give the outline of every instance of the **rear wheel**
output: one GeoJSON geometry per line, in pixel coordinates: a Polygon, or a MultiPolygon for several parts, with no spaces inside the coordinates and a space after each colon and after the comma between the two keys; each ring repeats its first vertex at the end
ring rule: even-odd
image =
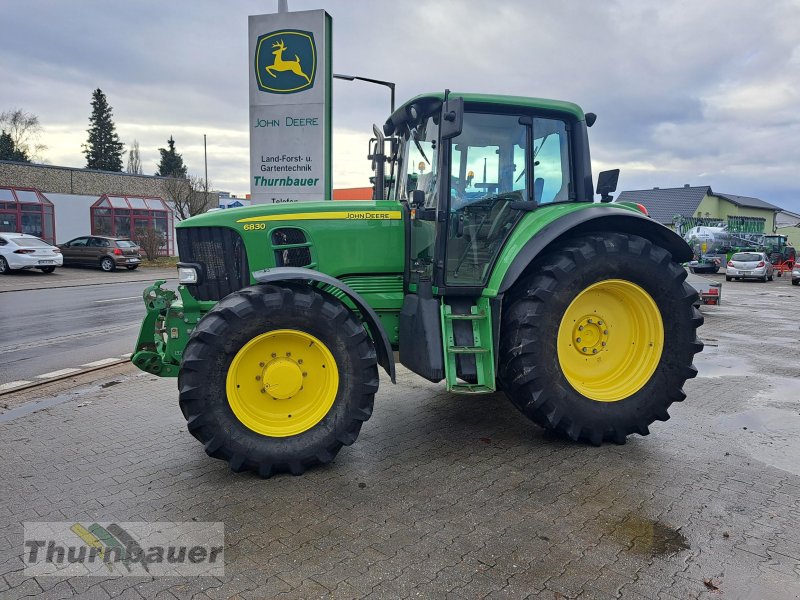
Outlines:
{"type": "Polygon", "coordinates": [[[371,416],[378,379],[376,351],[364,327],[339,300],[322,291],[303,285],[259,285],[229,295],[204,317],[192,334],[186,348],[179,376],[180,404],[190,432],[203,443],[209,456],[227,461],[234,471],[252,470],[264,478],[279,472],[303,473],[308,467],[331,462],[343,445],[350,445],[356,440],[363,422],[371,416]]]}
{"type": "Polygon", "coordinates": [[[729,276],[726,276],[726,281],[728,282],[732,281],[733,278],[729,276]]]}
{"type": "Polygon", "coordinates": [[[100,266],[103,271],[110,272],[115,271],[116,267],[114,260],[109,257],[104,257],[100,262],[100,266]]]}
{"type": "Polygon", "coordinates": [[[8,264],[8,263],[4,257],[0,256],[0,274],[9,274],[11,270],[8,264]]]}
{"type": "Polygon", "coordinates": [[[516,407],[540,426],[566,434],[569,438],[599,444],[605,441],[623,443],[630,433],[647,434],[652,421],[669,419],[668,406],[685,398],[682,387],[686,379],[696,376],[692,356],[703,348],[695,333],[704,320],[695,306],[698,292],[683,282],[687,274],[665,250],[640,237],[613,233],[575,238],[534,265],[535,273],[519,282],[506,299],[501,332],[499,376],[504,389],[516,407]]]}

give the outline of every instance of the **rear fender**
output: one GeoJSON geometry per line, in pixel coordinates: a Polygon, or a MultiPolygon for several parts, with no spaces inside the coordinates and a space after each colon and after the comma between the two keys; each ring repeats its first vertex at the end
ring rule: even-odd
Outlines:
{"type": "Polygon", "coordinates": [[[531,263],[539,256],[545,253],[553,246],[571,237],[578,235],[596,232],[609,231],[633,234],[643,237],[670,252],[674,261],[681,263],[692,259],[692,251],[688,244],[677,234],[665,226],[638,212],[611,206],[602,206],[568,213],[547,224],[524,244],[504,273],[493,274],[490,283],[490,289],[494,282],[497,286],[497,294],[502,294],[508,291],[531,263]]]}
{"type": "Polygon", "coordinates": [[[275,283],[283,281],[294,281],[317,282],[326,284],[336,288],[348,297],[359,310],[361,318],[366,326],[374,342],[379,363],[391,378],[392,383],[396,383],[396,371],[393,351],[387,335],[380,322],[378,315],[362,297],[343,282],[333,277],[314,270],[298,267],[279,267],[252,272],[252,276],[259,283],[275,283]]]}

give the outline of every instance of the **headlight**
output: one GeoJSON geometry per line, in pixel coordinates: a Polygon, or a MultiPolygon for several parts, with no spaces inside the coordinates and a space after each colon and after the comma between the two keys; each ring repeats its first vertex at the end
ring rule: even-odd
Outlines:
{"type": "Polygon", "coordinates": [[[179,266],[178,269],[178,280],[180,284],[185,285],[193,284],[197,284],[199,280],[199,275],[197,270],[195,267],[179,266]]]}

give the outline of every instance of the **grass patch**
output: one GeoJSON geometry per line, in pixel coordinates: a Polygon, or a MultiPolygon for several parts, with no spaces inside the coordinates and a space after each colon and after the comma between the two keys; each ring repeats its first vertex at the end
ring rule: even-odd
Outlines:
{"type": "Polygon", "coordinates": [[[175,268],[179,259],[178,257],[160,257],[154,260],[150,260],[142,256],[141,267],[150,268],[175,268]]]}

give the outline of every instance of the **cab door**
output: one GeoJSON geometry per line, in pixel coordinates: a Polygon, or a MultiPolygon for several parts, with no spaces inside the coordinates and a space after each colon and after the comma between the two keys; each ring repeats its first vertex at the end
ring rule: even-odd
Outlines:
{"type": "Polygon", "coordinates": [[[447,288],[475,288],[475,294],[479,295],[488,278],[490,270],[508,235],[523,213],[520,208],[532,200],[529,169],[530,121],[519,114],[465,113],[461,134],[453,138],[450,144],[447,174],[449,178],[447,228],[442,260],[444,267],[443,286],[447,288]]]}

